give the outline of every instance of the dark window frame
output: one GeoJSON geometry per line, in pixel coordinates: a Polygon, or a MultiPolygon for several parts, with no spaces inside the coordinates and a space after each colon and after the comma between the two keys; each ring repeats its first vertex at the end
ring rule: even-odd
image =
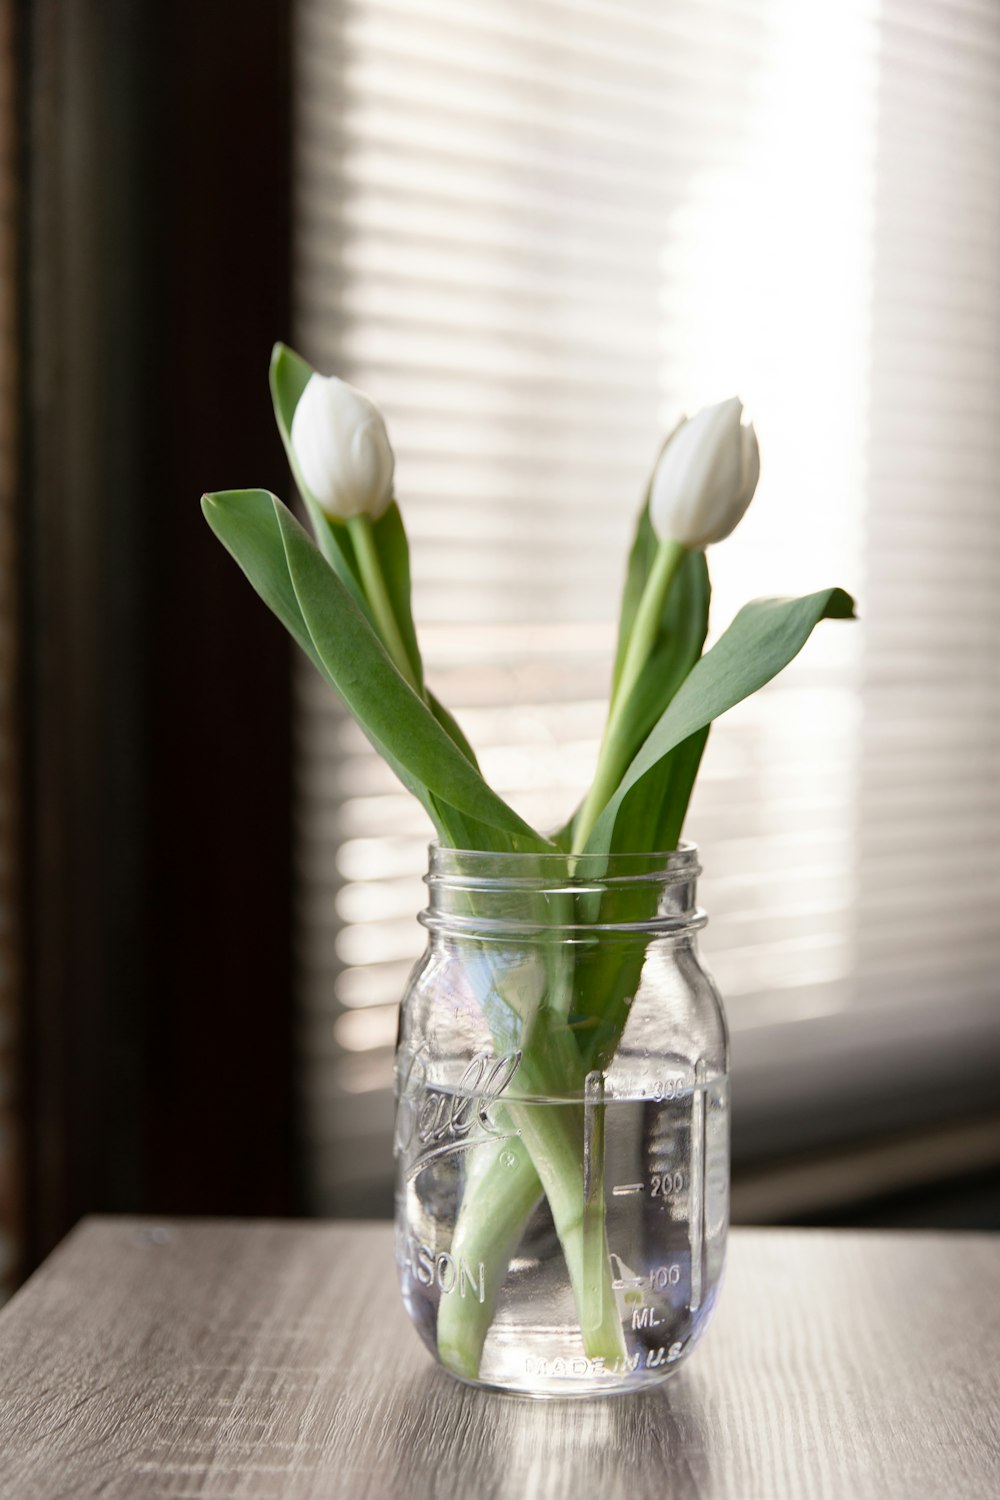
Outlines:
{"type": "Polygon", "coordinates": [[[38,0],[22,9],[20,43],[23,188],[21,310],[23,477],[21,492],[26,964],[22,997],[29,1266],[86,1211],[286,1213],[295,1203],[292,1145],[291,779],[290,651],[282,635],[202,522],[199,492],[246,482],[285,487],[285,464],[269,413],[266,372],[271,342],[290,328],[290,16],[281,0],[66,5],[38,0]]]}

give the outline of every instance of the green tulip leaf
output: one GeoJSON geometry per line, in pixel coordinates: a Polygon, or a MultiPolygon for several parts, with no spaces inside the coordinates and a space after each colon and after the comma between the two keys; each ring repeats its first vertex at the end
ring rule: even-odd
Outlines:
{"type": "Polygon", "coordinates": [[[287,567],[274,513],[274,497],[265,490],[243,490],[204,495],[201,503],[204,516],[212,530],[238,564],[260,597],[278,618],[322,676],[327,674],[303,619],[287,567]]]}
{"type": "Polygon", "coordinates": [[[380,754],[428,808],[441,836],[451,843],[456,833],[461,846],[471,827],[491,830],[489,847],[535,849],[550,847],[487,784],[423,701],[399,674],[363,611],[298,522],[277,498],[264,491],[234,491],[204,496],[203,509],[210,526],[256,588],[335,689],[380,754]]]}
{"type": "MultiPolygon", "coordinates": [[[[669,775],[665,789],[661,778],[668,774],[664,762],[683,742],[707,729],[714,720],[769,682],[798,654],[816,624],[823,618],[853,618],[853,599],[840,588],[831,588],[797,599],[763,599],[746,604],[717,643],[696,663],[634,757],[617,789],[595,823],[584,852],[603,854],[626,846],[616,834],[617,821],[632,796],[658,798],[661,787],[670,801],[669,775]],[[640,791],[648,777],[655,783],[640,791]]],[[[662,826],[670,826],[671,808],[664,808],[662,826]]],[[[638,822],[626,813],[630,833],[638,822]]],[[[629,844],[628,848],[651,848],[645,839],[641,845],[629,844]]],[[[690,765],[683,779],[693,781],[690,765]]]]}
{"type": "MultiPolygon", "coordinates": [[[[426,695],[431,712],[453,741],[474,767],[478,768],[478,761],[474,750],[455,718],[433,693],[428,691],[426,695]]],[[[467,849],[475,845],[465,845],[467,849]]]]}
{"type": "MultiPolygon", "coordinates": [[[[667,593],[656,642],[628,699],[628,716],[622,724],[632,758],[701,655],[708,629],[708,618],[712,592],[704,552],[686,552],[667,593]]],[[[646,510],[638,526],[641,535],[647,530],[651,536],[654,555],[658,545],[646,510]]]]}
{"type": "MultiPolygon", "coordinates": [[[[285,561],[283,545],[275,514],[275,499],[269,492],[251,489],[203,496],[202,509],[212,529],[238,563],[259,595],[270,608],[323,677],[335,687],[304,622],[285,561]]],[[[429,793],[411,778],[385,747],[380,747],[389,764],[410,791],[418,797],[430,814],[440,835],[447,836],[447,826],[442,824],[429,793]]]]}
{"type": "Polygon", "coordinates": [[[612,852],[655,851],[670,851],[678,846],[696,778],[709,734],[709,724],[676,746],[658,765],[656,773],[643,777],[625,800],[616,819],[611,845],[612,852]]]}

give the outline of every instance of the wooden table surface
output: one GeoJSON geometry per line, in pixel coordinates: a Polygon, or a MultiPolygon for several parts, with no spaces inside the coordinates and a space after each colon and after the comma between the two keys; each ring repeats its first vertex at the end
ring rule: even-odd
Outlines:
{"type": "Polygon", "coordinates": [[[679,1373],[656,1392],[604,1400],[539,1403],[467,1389],[435,1368],[405,1318],[396,1288],[389,1226],[91,1219],[80,1225],[0,1315],[0,1494],[5,1500],[218,1497],[228,1500],[493,1500],[619,1500],[887,1497],[992,1500],[1000,1489],[1000,1238],[979,1235],[769,1230],[734,1231],[721,1307],[705,1343],[679,1373]]]}

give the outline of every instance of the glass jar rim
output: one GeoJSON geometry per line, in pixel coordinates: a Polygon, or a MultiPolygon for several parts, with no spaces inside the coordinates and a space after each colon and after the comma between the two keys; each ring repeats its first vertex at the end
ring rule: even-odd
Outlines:
{"type": "Polygon", "coordinates": [[[701,873],[698,845],[684,840],[672,851],[592,853],[573,854],[563,850],[514,851],[461,850],[432,841],[428,847],[428,874],[423,878],[428,885],[458,877],[463,881],[511,884],[550,885],[555,879],[575,888],[597,880],[602,885],[654,880],[667,883],[696,879],[701,873]]]}
{"type": "Polygon", "coordinates": [[[473,934],[480,937],[549,932],[586,934],[588,940],[600,932],[663,934],[692,932],[705,924],[706,916],[693,899],[700,869],[697,847],[690,843],[664,853],[577,855],[562,852],[462,851],[431,844],[429,870],[424,879],[430,893],[429,909],[419,914],[420,923],[430,929],[473,934]],[[568,909],[555,904],[561,900],[573,903],[568,909]],[[642,909],[652,896],[654,909],[642,909]]]}

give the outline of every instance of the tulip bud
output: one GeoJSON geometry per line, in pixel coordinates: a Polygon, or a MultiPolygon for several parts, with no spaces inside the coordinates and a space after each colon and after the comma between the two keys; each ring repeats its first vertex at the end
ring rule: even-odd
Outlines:
{"type": "Polygon", "coordinates": [[[689,550],[701,550],[729,535],[741,519],[753,495],[759,475],[759,448],[752,424],[741,425],[742,403],[736,397],[703,410],[681,423],[664,448],[653,478],[650,497],[650,521],[659,540],[673,539],[689,550]]]}
{"type": "Polygon", "coordinates": [[[387,510],[392,498],[394,457],[382,415],[372,401],[363,393],[339,378],[311,375],[295,409],[291,429],[291,443],[302,479],[321,509],[332,519],[343,520],[364,514],[376,520],[387,510]]]}

